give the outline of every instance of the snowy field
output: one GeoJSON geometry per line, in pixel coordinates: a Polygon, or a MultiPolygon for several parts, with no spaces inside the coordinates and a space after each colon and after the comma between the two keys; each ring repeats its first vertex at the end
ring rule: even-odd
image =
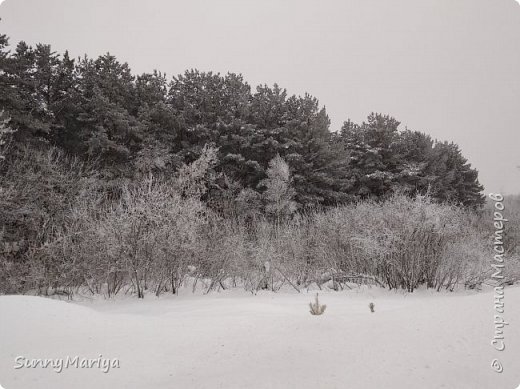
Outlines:
{"type": "Polygon", "coordinates": [[[86,300],[72,303],[38,297],[20,296],[0,296],[0,383],[5,389],[158,388],[384,388],[515,389],[520,383],[520,287],[506,289],[506,319],[511,323],[505,330],[506,351],[499,353],[489,344],[493,334],[493,292],[436,293],[422,291],[409,295],[374,288],[320,293],[320,301],[328,306],[323,316],[311,316],[307,310],[314,293],[260,293],[256,296],[237,290],[201,296],[185,292],[179,296],[147,297],[141,301],[130,297],[113,300],[86,300]],[[105,375],[100,368],[81,369],[70,367],[57,374],[51,367],[14,369],[16,356],[28,358],[98,358],[100,353],[105,358],[118,358],[120,367],[111,369],[105,375]],[[491,360],[499,356],[505,370],[500,375],[490,368],[491,360]],[[370,313],[369,302],[375,302],[375,313],[370,313]]]}

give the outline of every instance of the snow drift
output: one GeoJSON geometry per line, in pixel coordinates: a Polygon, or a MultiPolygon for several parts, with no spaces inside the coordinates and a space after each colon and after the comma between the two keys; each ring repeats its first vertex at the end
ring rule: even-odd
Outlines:
{"type": "Polygon", "coordinates": [[[476,389],[517,388],[520,380],[520,287],[506,289],[504,315],[510,324],[505,330],[506,351],[496,352],[491,345],[493,334],[493,292],[435,294],[425,290],[414,294],[392,293],[375,288],[338,293],[320,293],[320,301],[327,305],[327,311],[321,316],[310,315],[308,304],[315,294],[264,293],[253,296],[236,290],[205,296],[190,295],[155,298],[148,295],[144,300],[124,299],[71,303],[37,297],[19,296],[0,296],[0,382],[6,389],[59,388],[359,388],[437,388],[476,389]],[[120,366],[105,373],[99,368],[68,368],[57,374],[52,368],[15,368],[15,357],[36,358],[97,358],[101,355],[105,358],[118,358],[120,366]],[[490,365],[492,358],[500,358],[505,370],[500,374],[494,372],[490,365]],[[369,308],[370,301],[374,303],[374,314],[369,308]]]}

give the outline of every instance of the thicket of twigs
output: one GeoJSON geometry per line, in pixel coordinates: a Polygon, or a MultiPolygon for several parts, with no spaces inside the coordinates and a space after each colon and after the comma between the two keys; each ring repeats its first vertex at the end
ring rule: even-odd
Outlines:
{"type": "MultiPolygon", "coordinates": [[[[192,165],[182,167],[175,177],[157,178],[150,175],[137,182],[119,182],[110,187],[99,186],[95,176],[85,175],[84,167],[52,150],[36,152],[27,150],[4,176],[0,196],[2,225],[11,227],[0,231],[3,244],[0,256],[0,293],[64,293],[72,296],[79,289],[110,296],[129,290],[141,298],[147,293],[177,293],[187,279],[194,288],[202,286],[206,292],[222,288],[241,287],[253,292],[263,288],[276,291],[285,286],[300,290],[308,287],[343,289],[354,283],[369,283],[392,289],[404,289],[411,292],[421,285],[431,288],[452,290],[456,287],[478,288],[490,278],[493,253],[492,237],[493,231],[491,208],[477,212],[446,204],[435,204],[426,197],[411,198],[404,195],[395,195],[384,201],[367,201],[325,210],[313,210],[275,217],[253,212],[237,202],[236,208],[225,215],[213,211],[201,200],[206,190],[204,178],[216,155],[210,148],[192,165]],[[13,244],[12,231],[25,231],[13,244]]],[[[515,282],[519,275],[519,199],[510,199],[506,206],[511,219],[507,237],[508,262],[506,282],[515,282]]]]}

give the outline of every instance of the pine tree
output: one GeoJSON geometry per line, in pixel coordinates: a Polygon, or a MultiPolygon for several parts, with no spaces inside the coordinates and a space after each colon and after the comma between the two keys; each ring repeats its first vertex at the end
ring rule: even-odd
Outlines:
{"type": "Polygon", "coordinates": [[[427,170],[428,174],[434,178],[431,187],[432,196],[439,201],[448,201],[460,205],[471,207],[480,207],[485,203],[485,199],[482,194],[483,188],[478,179],[478,173],[467,161],[456,144],[448,142],[439,142],[434,145],[427,170]]]}
{"type": "Polygon", "coordinates": [[[137,109],[134,80],[128,65],[119,63],[114,56],[107,54],[95,60],[85,58],[80,61],[75,69],[78,74],[78,85],[74,99],[76,104],[74,115],[67,124],[67,130],[75,141],[77,152],[89,157],[98,159],[108,177],[115,177],[133,174],[131,163],[135,153],[139,151],[142,140],[142,129],[136,117],[137,109]]]}
{"type": "Polygon", "coordinates": [[[349,159],[351,169],[349,174],[352,185],[351,193],[355,196],[361,198],[373,197],[380,198],[392,192],[397,181],[399,163],[393,149],[398,136],[398,129],[399,122],[388,116],[372,113],[365,122],[360,125],[356,125],[349,121],[345,122],[340,133],[340,138],[349,159]]]}
{"type": "Polygon", "coordinates": [[[419,194],[424,195],[428,193],[433,183],[433,177],[428,172],[429,161],[432,157],[432,152],[434,141],[426,134],[416,131],[406,130],[400,133],[394,148],[394,152],[399,162],[398,171],[398,185],[399,189],[411,195],[419,194]]]}
{"type": "Polygon", "coordinates": [[[415,131],[398,131],[399,122],[393,118],[379,114],[371,114],[361,126],[350,121],[346,121],[337,137],[349,160],[349,175],[352,185],[349,193],[358,198],[381,198],[397,191],[403,192],[412,196],[418,194],[429,194],[435,200],[439,202],[449,201],[464,206],[477,207],[483,204],[482,187],[478,181],[478,174],[467,162],[456,144],[445,142],[434,142],[428,135],[415,131]]]}

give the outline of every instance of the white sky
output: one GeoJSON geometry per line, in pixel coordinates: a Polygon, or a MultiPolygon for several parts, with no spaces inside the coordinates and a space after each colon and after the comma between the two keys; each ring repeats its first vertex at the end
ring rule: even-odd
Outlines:
{"type": "Polygon", "coordinates": [[[520,6],[513,0],[209,0],[150,0],[141,2],[124,0],[5,0],[0,9],[0,32],[9,34],[12,44],[22,39],[30,43],[51,43],[56,51],[68,49],[74,55],[96,56],[108,51],[130,64],[137,73],[159,69],[173,76],[189,68],[241,73],[253,87],[260,83],[278,83],[292,94],[312,93],[326,107],[332,121],[332,130],[337,130],[347,118],[360,122],[372,111],[391,114],[411,129],[421,130],[440,140],[452,140],[460,145],[464,154],[480,173],[480,180],[489,192],[520,193],[520,134],[520,6]]]}

